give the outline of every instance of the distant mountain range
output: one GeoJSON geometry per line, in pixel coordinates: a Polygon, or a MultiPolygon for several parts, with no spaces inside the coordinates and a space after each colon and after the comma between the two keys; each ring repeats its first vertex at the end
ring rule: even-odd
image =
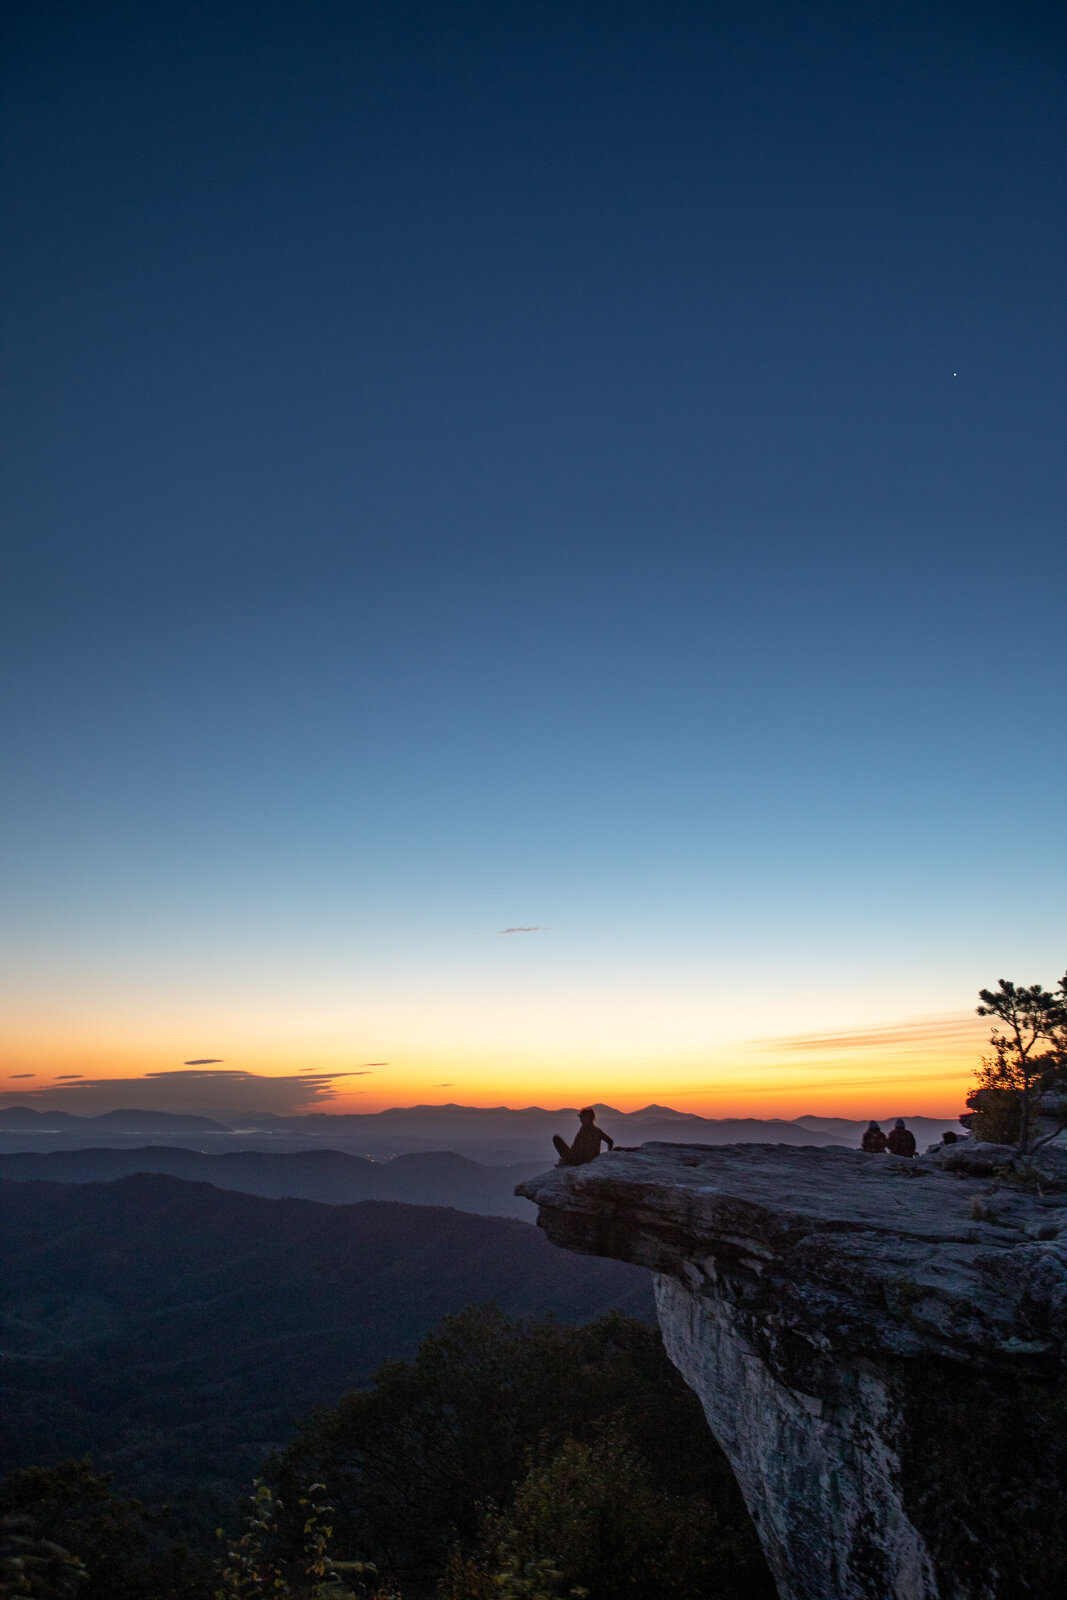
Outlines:
{"type": "Polygon", "coordinates": [[[99,1130],[119,1133],[164,1131],[173,1132],[232,1132],[228,1125],[203,1116],[134,1109],[113,1111],[87,1116],[82,1116],[57,1110],[39,1111],[21,1104],[0,1109],[0,1129],[35,1133],[48,1129],[77,1130],[90,1124],[99,1130]]]}
{"type": "Polygon", "coordinates": [[[3,1183],[0,1187],[4,1407],[0,1470],[90,1453],[124,1485],[150,1500],[173,1498],[211,1526],[249,1485],[268,1447],[288,1440],[295,1420],[366,1381],[385,1358],[407,1358],[442,1316],[474,1303],[494,1301],[512,1315],[554,1315],[580,1323],[613,1308],[653,1320],[650,1280],[646,1272],[614,1261],[576,1258],[554,1249],[535,1227],[515,1220],[398,1204],[325,1205],[298,1199],[265,1199],[162,1175],[138,1175],[103,1184],[3,1183]]]}
{"type": "Polygon", "coordinates": [[[94,1148],[0,1154],[0,1178],[13,1181],[42,1180],[67,1184],[104,1182],[138,1173],[161,1173],[258,1196],[300,1198],[335,1204],[382,1200],[429,1206],[447,1206],[482,1215],[509,1216],[532,1223],[535,1211],[530,1202],[514,1196],[515,1185],[545,1169],[545,1160],[497,1168],[481,1165],[453,1152],[414,1153],[380,1163],[329,1148],[284,1153],[256,1150],[203,1152],[169,1145],[154,1145],[140,1148],[94,1148]]]}
{"type": "MultiPolygon", "coordinates": [[[[55,1151],[95,1147],[129,1148],[133,1142],[187,1146],[194,1142],[202,1153],[239,1150],[285,1152],[331,1149],[377,1162],[415,1153],[452,1152],[484,1164],[500,1166],[553,1162],[551,1135],[558,1131],[569,1137],[576,1125],[576,1108],[475,1108],[456,1105],[406,1107],[366,1114],[313,1114],[286,1117],[250,1112],[224,1122],[218,1119],[140,1110],[115,1111],[88,1117],[16,1105],[0,1110],[0,1152],[55,1151]]],[[[764,1142],[798,1145],[857,1144],[866,1121],[808,1115],[794,1120],[744,1118],[712,1119],[654,1104],[627,1114],[605,1105],[597,1107],[600,1124],[619,1142],[628,1145],[654,1141],[714,1144],[764,1142]]],[[[907,1117],[920,1147],[937,1139],[946,1128],[961,1129],[951,1118],[907,1117]]]]}

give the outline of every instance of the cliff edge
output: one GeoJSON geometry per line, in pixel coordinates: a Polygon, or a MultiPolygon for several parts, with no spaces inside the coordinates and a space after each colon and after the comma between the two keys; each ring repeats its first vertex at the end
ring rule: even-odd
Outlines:
{"type": "Polygon", "coordinates": [[[1042,1170],[1015,1171],[1011,1152],[967,1143],[936,1155],[907,1160],[830,1148],[648,1144],[577,1168],[557,1168],[518,1186],[539,1207],[539,1224],[555,1244],[583,1253],[616,1257],[652,1269],[666,1350],[703,1403],[709,1423],[732,1463],[784,1600],[1042,1600],[1067,1591],[1067,1549],[1063,1512],[1067,1454],[1067,1160],[1049,1150],[1042,1170]]]}

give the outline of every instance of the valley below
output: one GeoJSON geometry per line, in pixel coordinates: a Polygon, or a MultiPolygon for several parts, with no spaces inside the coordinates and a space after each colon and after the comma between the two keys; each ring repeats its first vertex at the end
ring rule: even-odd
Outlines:
{"type": "Polygon", "coordinates": [[[654,1320],[650,1280],[641,1269],[617,1262],[592,1262],[578,1271],[529,1223],[441,1208],[375,1201],[338,1205],[299,1199],[269,1199],[158,1173],[140,1173],[101,1183],[4,1182],[0,1244],[6,1265],[2,1294],[4,1417],[0,1447],[3,1470],[88,1454],[126,1490],[174,1505],[178,1528],[202,1529],[229,1516],[270,1450],[287,1442],[297,1419],[366,1383],[384,1360],[408,1358],[443,1316],[492,1301],[509,1315],[583,1322],[612,1310],[654,1320]]]}

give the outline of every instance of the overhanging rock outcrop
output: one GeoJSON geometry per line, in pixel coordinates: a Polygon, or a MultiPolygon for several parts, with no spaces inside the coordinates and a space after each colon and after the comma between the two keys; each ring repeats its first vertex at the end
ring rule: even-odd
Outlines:
{"type": "Polygon", "coordinates": [[[1067,1424],[1063,1367],[1067,1326],[1067,1183],[1010,1171],[1010,1159],[973,1177],[957,1153],[910,1161],[832,1148],[650,1144],[575,1168],[557,1168],[518,1187],[539,1209],[539,1224],[560,1247],[634,1262],[654,1271],[660,1324],[670,1356],[703,1403],[710,1425],[734,1467],[783,1600],[1045,1600],[1067,1591],[1067,1543],[1063,1535],[1067,1424]]]}

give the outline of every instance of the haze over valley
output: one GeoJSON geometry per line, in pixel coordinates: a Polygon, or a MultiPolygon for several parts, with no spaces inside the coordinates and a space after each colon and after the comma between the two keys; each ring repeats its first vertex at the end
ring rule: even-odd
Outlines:
{"type": "MultiPolygon", "coordinates": [[[[552,1133],[568,1134],[576,1124],[574,1108],[509,1110],[427,1106],[393,1110],[379,1115],[282,1117],[246,1115],[232,1128],[212,1118],[139,1111],[114,1112],[86,1118],[19,1107],[0,1110],[0,1177],[11,1181],[44,1180],[65,1184],[106,1181],[136,1173],[163,1173],[260,1196],[294,1197],[339,1204],[371,1199],[456,1208],[467,1212],[531,1220],[530,1204],[514,1194],[517,1185],[555,1163],[552,1133]]],[[[704,1144],[755,1143],[858,1146],[863,1126],[841,1119],[811,1117],[794,1120],[706,1119],[656,1106],[629,1115],[598,1106],[599,1124],[622,1146],[654,1141],[704,1144]]],[[[959,1123],[915,1118],[910,1123],[921,1146],[939,1139],[947,1127],[963,1133],[959,1123]]]]}

